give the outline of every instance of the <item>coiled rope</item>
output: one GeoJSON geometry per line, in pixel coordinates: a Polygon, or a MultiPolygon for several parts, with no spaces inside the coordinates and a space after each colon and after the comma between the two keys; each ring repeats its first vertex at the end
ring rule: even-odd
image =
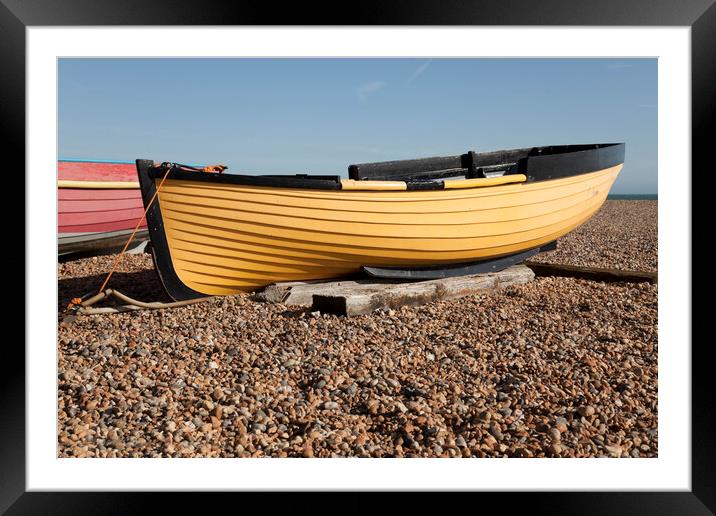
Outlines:
{"type": "Polygon", "coordinates": [[[216,296],[199,298],[174,302],[143,302],[132,298],[114,289],[106,289],[85,300],[78,303],[79,307],[76,313],[84,315],[90,315],[104,313],[117,313],[131,311],[150,309],[172,308],[185,306],[212,299],[216,296]],[[105,307],[91,308],[91,306],[98,302],[110,298],[114,298],[127,304],[116,307],[105,307]]]}

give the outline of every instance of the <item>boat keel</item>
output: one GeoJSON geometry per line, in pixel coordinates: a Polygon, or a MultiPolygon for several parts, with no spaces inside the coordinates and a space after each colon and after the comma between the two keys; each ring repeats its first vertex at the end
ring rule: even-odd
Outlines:
{"type": "Polygon", "coordinates": [[[555,240],[542,246],[518,253],[493,259],[464,263],[447,265],[416,267],[383,267],[363,266],[362,270],[371,277],[391,279],[418,280],[423,280],[499,272],[513,265],[518,264],[541,252],[554,250],[557,248],[555,240]]]}

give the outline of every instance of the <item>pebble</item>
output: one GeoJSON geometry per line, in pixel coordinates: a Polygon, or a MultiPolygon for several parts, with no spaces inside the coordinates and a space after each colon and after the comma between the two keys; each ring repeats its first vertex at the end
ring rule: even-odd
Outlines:
{"type": "Polygon", "coordinates": [[[605,448],[611,456],[616,457],[620,457],[622,453],[622,449],[621,446],[615,445],[606,445],[605,448]]]}
{"type": "Polygon", "coordinates": [[[581,416],[586,417],[592,416],[595,412],[595,411],[594,407],[590,406],[582,406],[578,408],[578,412],[581,416]]]}
{"type": "Polygon", "coordinates": [[[503,438],[503,434],[501,430],[497,424],[493,423],[489,426],[489,431],[492,436],[500,442],[503,438]]]}
{"type": "MultiPolygon", "coordinates": [[[[213,457],[306,456],[533,457],[658,456],[657,285],[595,282],[566,278],[540,277],[529,283],[482,294],[349,318],[307,312],[278,304],[259,303],[242,294],[179,308],[75,318],[64,324],[58,315],[58,457],[213,457]]],[[[597,265],[647,270],[656,267],[656,205],[608,201],[601,213],[559,243],[560,250],[539,256],[597,265]]],[[[125,255],[109,285],[138,299],[166,301],[149,255],[125,255]]],[[[70,298],[96,288],[96,278],[109,271],[114,255],[66,261],[58,265],[60,315],[70,298]]]]}
{"type": "Polygon", "coordinates": [[[598,212],[588,222],[559,240],[557,250],[537,255],[530,259],[539,262],[631,270],[656,271],[658,259],[658,201],[650,200],[631,201],[625,200],[608,200],[598,212]]]}
{"type": "Polygon", "coordinates": [[[548,432],[549,437],[553,443],[559,443],[561,440],[561,432],[556,428],[550,428],[548,432]]]}
{"type": "Polygon", "coordinates": [[[568,421],[563,417],[557,417],[555,421],[555,429],[562,433],[566,432],[568,429],[568,421]]]}

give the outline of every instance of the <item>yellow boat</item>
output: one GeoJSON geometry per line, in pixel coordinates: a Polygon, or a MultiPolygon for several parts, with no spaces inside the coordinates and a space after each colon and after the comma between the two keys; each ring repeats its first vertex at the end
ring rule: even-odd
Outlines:
{"type": "Polygon", "coordinates": [[[588,220],[601,206],[624,163],[624,143],[540,147],[422,159],[351,165],[348,180],[337,176],[301,175],[245,175],[213,173],[174,163],[136,160],[145,209],[150,204],[147,219],[156,270],[169,296],[176,300],[251,291],[275,282],[326,279],[363,272],[382,277],[424,278],[499,270],[543,249],[588,220]]]}

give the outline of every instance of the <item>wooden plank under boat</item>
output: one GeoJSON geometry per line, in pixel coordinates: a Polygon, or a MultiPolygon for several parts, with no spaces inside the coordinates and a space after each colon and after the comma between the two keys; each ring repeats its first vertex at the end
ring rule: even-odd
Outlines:
{"type": "MultiPolygon", "coordinates": [[[[134,163],[75,161],[60,160],[58,164],[58,254],[111,249],[124,245],[143,214],[143,205],[134,163]]],[[[144,221],[135,237],[136,244],[149,238],[144,221]]]]}
{"type": "Polygon", "coordinates": [[[363,267],[400,269],[450,267],[518,255],[551,243],[587,221],[601,206],[624,163],[624,143],[541,147],[349,166],[349,180],[339,176],[283,175],[260,176],[206,173],[183,165],[137,160],[137,169],[145,206],[152,199],[163,177],[167,176],[147,214],[156,270],[169,296],[177,300],[250,291],[275,282],[323,279],[353,274],[363,267]]]}

